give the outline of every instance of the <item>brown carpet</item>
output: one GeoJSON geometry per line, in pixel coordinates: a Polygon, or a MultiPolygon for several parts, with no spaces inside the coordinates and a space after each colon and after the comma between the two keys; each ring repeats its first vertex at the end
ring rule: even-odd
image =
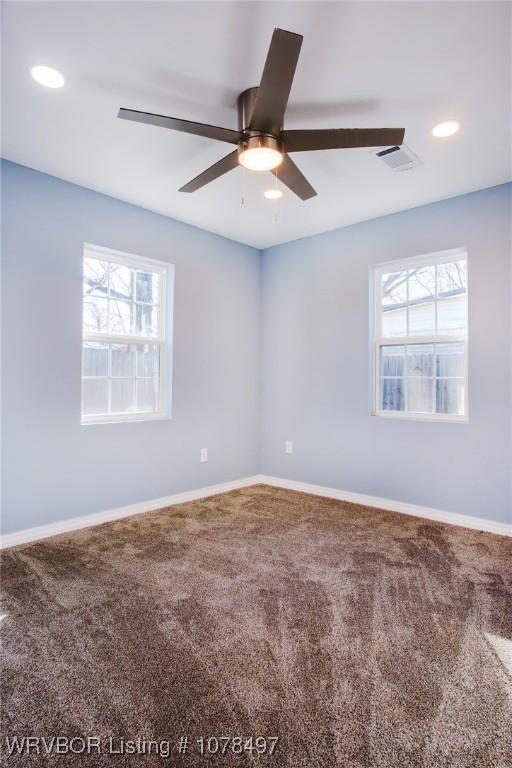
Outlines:
{"type": "MultiPolygon", "coordinates": [[[[12,765],[99,766],[272,766],[276,768],[507,768],[512,765],[512,540],[373,509],[264,486],[258,486],[14,548],[3,553],[3,736],[99,736],[103,754],[10,757],[12,765]],[[108,755],[110,736],[115,750],[124,740],[170,740],[172,756],[148,755],[108,755]],[[245,751],[235,755],[239,742],[227,742],[226,755],[200,755],[200,736],[243,736],[245,751]],[[273,756],[251,754],[249,736],[279,737],[273,756]],[[180,737],[190,738],[185,756],[176,752],[180,737]]],[[[4,761],[8,759],[5,738],[1,739],[4,761]]]]}

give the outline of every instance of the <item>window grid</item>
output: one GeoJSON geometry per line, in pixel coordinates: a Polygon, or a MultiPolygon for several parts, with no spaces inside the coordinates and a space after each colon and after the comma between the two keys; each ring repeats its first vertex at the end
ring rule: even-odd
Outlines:
{"type": "Polygon", "coordinates": [[[374,413],[377,415],[450,421],[467,421],[467,319],[468,315],[467,256],[464,249],[456,249],[449,252],[384,264],[374,270],[375,333],[374,356],[374,413]],[[439,320],[438,306],[448,299],[439,295],[439,280],[438,270],[441,265],[463,262],[466,270],[464,292],[464,319],[465,331],[438,330],[439,320]],[[420,267],[434,267],[434,290],[432,296],[434,307],[434,333],[410,336],[410,276],[420,267]],[[383,275],[401,271],[407,273],[405,297],[405,336],[383,336],[383,306],[382,279],[383,275]],[[464,394],[462,413],[443,413],[438,410],[437,395],[437,383],[444,381],[459,381],[462,385],[464,394]],[[437,349],[443,345],[463,344],[463,375],[458,376],[437,375],[437,349]],[[411,379],[432,380],[432,410],[424,411],[409,411],[409,381],[411,379]],[[432,376],[410,376],[408,369],[408,355],[409,347],[418,345],[425,346],[432,345],[432,376]],[[404,370],[402,376],[381,374],[381,351],[390,347],[404,347],[404,370]],[[403,392],[403,410],[383,409],[382,382],[386,380],[401,380],[403,392]]]}
{"type": "MultiPolygon", "coordinates": [[[[144,382],[154,382],[158,377],[155,375],[146,376],[139,374],[139,365],[137,359],[137,350],[135,347],[154,347],[159,351],[157,356],[159,363],[158,365],[159,371],[161,367],[160,362],[162,355],[161,344],[149,344],[140,341],[127,345],[123,343],[123,346],[134,347],[134,374],[112,374],[112,346],[118,346],[118,341],[113,344],[106,342],[103,337],[102,342],[107,349],[107,373],[104,375],[96,375],[82,374],[82,381],[88,381],[92,380],[99,381],[106,381],[107,387],[107,410],[105,415],[113,416],[117,415],[141,413],[154,413],[153,409],[139,408],[139,400],[137,384],[139,381],[144,382]],[[112,408],[112,381],[122,381],[133,381],[132,394],[132,399],[135,404],[135,411],[130,411],[116,410],[112,408]]],[[[102,414],[97,414],[99,419],[102,414]]],[[[84,339],[84,343],[89,340],[84,339]]],[[[160,393],[160,386],[158,390],[160,393]]]]}
{"type": "MultiPolygon", "coordinates": [[[[387,380],[399,380],[403,382],[403,389],[404,409],[398,413],[404,413],[409,412],[409,381],[429,381],[432,390],[431,394],[432,410],[418,410],[411,413],[439,415],[443,415],[437,408],[437,390],[438,382],[451,381],[459,382],[465,387],[465,380],[464,376],[458,375],[449,375],[445,374],[439,375],[437,372],[437,363],[438,347],[442,347],[454,343],[451,338],[449,341],[444,341],[437,344],[421,344],[421,346],[432,346],[433,348],[431,356],[432,360],[432,375],[421,375],[410,372],[409,367],[409,348],[419,345],[407,341],[397,346],[404,347],[404,369],[403,374],[388,374],[380,373],[379,378],[379,395],[382,401],[382,392],[380,386],[380,382],[387,380]]],[[[389,347],[398,345],[381,344],[381,350],[389,347]]]]}
{"type": "Polygon", "coordinates": [[[142,269],[139,264],[138,269],[130,265],[117,261],[112,261],[108,258],[102,258],[94,253],[88,252],[85,257],[85,261],[89,264],[92,260],[105,266],[106,285],[104,292],[97,289],[84,294],[84,307],[104,306],[105,330],[97,329],[102,336],[105,332],[111,335],[116,335],[112,320],[115,316],[114,308],[117,308],[119,320],[123,322],[122,312],[123,308],[129,311],[130,325],[130,331],[116,334],[122,336],[132,336],[137,339],[141,336],[149,338],[156,335],[152,333],[146,333],[142,330],[138,333],[136,325],[138,313],[137,308],[159,311],[160,300],[147,301],[137,298],[138,292],[138,278],[143,275],[159,275],[160,270],[156,272],[149,267],[142,269]],[[131,282],[129,294],[120,290],[113,293],[112,287],[114,268],[128,268],[131,282]]]}
{"type": "Polygon", "coordinates": [[[164,397],[165,314],[167,267],[161,263],[86,246],[84,254],[84,323],[85,319],[85,306],[90,300],[103,302],[107,304],[106,323],[101,331],[83,330],[83,356],[89,344],[100,344],[107,355],[106,374],[87,374],[82,361],[82,390],[85,383],[92,381],[106,381],[106,408],[100,413],[84,413],[84,394],[82,394],[82,423],[101,423],[111,421],[130,421],[165,417],[164,397]],[[85,264],[91,260],[106,266],[107,281],[104,294],[94,289],[90,293],[85,293],[85,264]],[[130,307],[130,333],[115,333],[110,330],[110,301],[122,301],[130,307]],[[130,295],[123,298],[112,295],[112,273],[115,266],[126,267],[130,272],[130,295]],[[137,306],[150,307],[157,311],[157,321],[150,333],[138,332],[133,320],[137,306]],[[113,405],[113,383],[132,380],[132,385],[130,397],[132,406],[129,410],[116,409],[113,405]],[[157,281],[158,291],[151,301],[137,301],[137,279],[140,274],[152,275],[152,281],[157,281]],[[132,356],[131,373],[114,373],[112,368],[114,351],[123,351],[132,356]],[[144,393],[139,390],[139,382],[154,382],[154,392],[148,394],[155,407],[144,407],[144,393]],[[150,375],[143,375],[145,363],[139,355],[153,352],[153,365],[157,372],[150,375]]]}

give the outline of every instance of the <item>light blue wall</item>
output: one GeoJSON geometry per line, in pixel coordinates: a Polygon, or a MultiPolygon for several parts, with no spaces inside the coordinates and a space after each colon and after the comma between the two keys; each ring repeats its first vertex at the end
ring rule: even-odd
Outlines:
{"type": "Polygon", "coordinates": [[[5,161],[3,169],[3,520],[5,533],[254,474],[258,469],[260,268],[257,250],[5,161]],[[173,418],[166,421],[80,426],[81,318],[82,260],[84,241],[175,263],[173,418]],[[199,463],[199,448],[208,447],[209,463],[199,463]]]}
{"type": "Polygon", "coordinates": [[[264,253],[6,161],[2,165],[3,431],[3,527],[8,532],[245,476],[259,472],[504,521],[511,516],[511,365],[511,185],[495,188],[269,249],[264,253]],[[370,415],[370,372],[368,278],[371,264],[463,245],[468,248],[470,291],[470,422],[466,425],[384,420],[370,415]],[[90,242],[175,264],[173,420],[154,422],[80,426],[81,312],[82,243],[90,242]],[[199,448],[209,448],[209,462],[199,464],[199,448]],[[286,439],[294,440],[294,455],[283,453],[286,439]]]}
{"type": "Polygon", "coordinates": [[[262,471],[267,474],[502,521],[510,521],[511,509],[511,185],[505,185],[272,248],[262,255],[262,471]],[[375,263],[457,247],[467,246],[469,267],[469,425],[390,420],[370,416],[369,295],[369,267],[375,263]],[[289,439],[294,441],[294,455],[285,455],[283,443],[289,439]]]}

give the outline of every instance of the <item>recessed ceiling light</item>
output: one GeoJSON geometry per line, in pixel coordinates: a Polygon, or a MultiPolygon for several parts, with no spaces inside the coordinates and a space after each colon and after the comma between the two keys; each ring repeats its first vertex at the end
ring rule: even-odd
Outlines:
{"type": "Polygon", "coordinates": [[[277,189],[269,189],[264,192],[265,199],[266,198],[271,200],[275,200],[281,198],[283,194],[281,190],[277,189]]]}
{"type": "Polygon", "coordinates": [[[437,138],[443,138],[451,136],[458,132],[460,125],[457,121],[446,121],[436,125],[432,130],[432,135],[437,138]]]}
{"type": "Polygon", "coordinates": [[[63,86],[64,82],[63,76],[56,70],[50,67],[41,65],[36,65],[31,70],[31,74],[34,80],[41,85],[50,88],[59,88],[63,86]]]}

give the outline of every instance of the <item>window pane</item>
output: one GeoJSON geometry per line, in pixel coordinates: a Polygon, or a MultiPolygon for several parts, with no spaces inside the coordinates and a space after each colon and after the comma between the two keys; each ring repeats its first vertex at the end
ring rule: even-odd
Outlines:
{"type": "Polygon", "coordinates": [[[407,332],[406,319],[407,283],[407,271],[399,271],[397,272],[382,274],[381,283],[382,325],[381,333],[383,337],[405,336],[407,332]]]}
{"type": "Polygon", "coordinates": [[[397,377],[404,376],[405,370],[405,346],[385,346],[381,348],[380,374],[383,378],[384,376],[397,377]]]}
{"type": "Polygon", "coordinates": [[[467,278],[467,266],[465,260],[437,265],[437,294],[438,298],[437,317],[438,332],[464,332],[466,328],[466,300],[467,278]]]}
{"type": "Polygon", "coordinates": [[[135,410],[134,385],[134,379],[111,379],[111,409],[112,413],[132,412],[135,410]]]}
{"type": "Polygon", "coordinates": [[[86,333],[104,333],[107,329],[107,316],[108,300],[100,298],[92,298],[83,302],[83,331],[86,333]]]}
{"type": "Polygon", "coordinates": [[[104,262],[91,258],[84,258],[84,270],[83,274],[84,282],[83,289],[84,297],[89,296],[102,296],[106,297],[108,292],[108,264],[104,262]]]}
{"type": "Polygon", "coordinates": [[[108,382],[106,378],[104,379],[82,379],[82,415],[106,414],[108,411],[108,382]]]}
{"type": "Polygon", "coordinates": [[[437,318],[438,330],[440,333],[447,332],[459,332],[464,333],[466,326],[466,296],[464,294],[443,299],[438,301],[437,308],[437,318]]]}
{"type": "Polygon", "coordinates": [[[137,271],[136,276],[136,300],[141,302],[157,304],[158,302],[159,290],[159,277],[157,273],[137,271]]]}
{"type": "Polygon", "coordinates": [[[381,409],[388,411],[404,411],[404,379],[381,379],[381,409]]]}
{"type": "Polygon", "coordinates": [[[434,333],[435,329],[435,306],[433,302],[421,303],[409,306],[409,335],[429,335],[434,333]]]}
{"type": "Polygon", "coordinates": [[[464,343],[446,343],[444,344],[436,344],[436,376],[441,377],[464,377],[464,343]]]}
{"type": "Polygon", "coordinates": [[[82,376],[107,376],[108,372],[108,345],[100,343],[84,343],[82,351],[82,376]]]}
{"type": "Polygon", "coordinates": [[[409,345],[407,348],[407,375],[412,376],[433,377],[433,354],[434,350],[433,345],[425,344],[426,345],[409,345]]]}
{"type": "Polygon", "coordinates": [[[435,289],[435,266],[414,269],[409,271],[409,279],[408,283],[409,289],[408,295],[409,307],[409,335],[422,335],[434,333],[435,329],[435,307],[434,303],[435,289]]]}
{"type": "Polygon", "coordinates": [[[464,411],[464,379],[436,379],[436,409],[438,413],[461,415],[464,411]]]}
{"type": "Polygon", "coordinates": [[[137,411],[156,411],[158,408],[158,392],[159,384],[158,379],[149,379],[137,380],[136,384],[137,388],[137,411]]]}
{"type": "Polygon", "coordinates": [[[133,298],[134,270],[121,264],[111,263],[110,268],[110,297],[116,299],[126,299],[128,300],[133,298]]]}
{"type": "Polygon", "coordinates": [[[153,377],[159,375],[159,347],[155,345],[137,345],[137,376],[142,377],[153,377]]]}
{"type": "Polygon", "coordinates": [[[382,315],[382,336],[388,338],[406,336],[407,332],[407,311],[406,306],[398,308],[383,308],[382,315]]]}
{"type": "Polygon", "coordinates": [[[158,312],[157,308],[147,304],[135,304],[135,335],[152,336],[158,336],[158,312]]]}
{"type": "Polygon", "coordinates": [[[437,294],[439,298],[461,294],[465,292],[467,288],[467,267],[465,259],[460,261],[437,265],[437,294]]]}
{"type": "Polygon", "coordinates": [[[407,270],[391,273],[383,274],[381,280],[382,306],[393,306],[405,304],[407,299],[407,270]]]}
{"type": "Polygon", "coordinates": [[[116,301],[110,300],[110,330],[112,333],[126,335],[131,335],[132,331],[131,323],[132,309],[134,305],[124,301],[116,301]]]}
{"type": "Polygon", "coordinates": [[[408,299],[410,303],[420,300],[426,300],[433,299],[435,295],[435,266],[427,266],[409,270],[408,286],[408,299]]]}
{"type": "Polygon", "coordinates": [[[412,412],[429,413],[433,412],[433,379],[416,377],[411,377],[407,382],[407,394],[408,398],[407,403],[407,410],[412,412]]]}
{"type": "Polygon", "coordinates": [[[135,374],[135,347],[123,344],[112,344],[111,349],[111,375],[115,377],[128,376],[133,377],[135,374]]]}

